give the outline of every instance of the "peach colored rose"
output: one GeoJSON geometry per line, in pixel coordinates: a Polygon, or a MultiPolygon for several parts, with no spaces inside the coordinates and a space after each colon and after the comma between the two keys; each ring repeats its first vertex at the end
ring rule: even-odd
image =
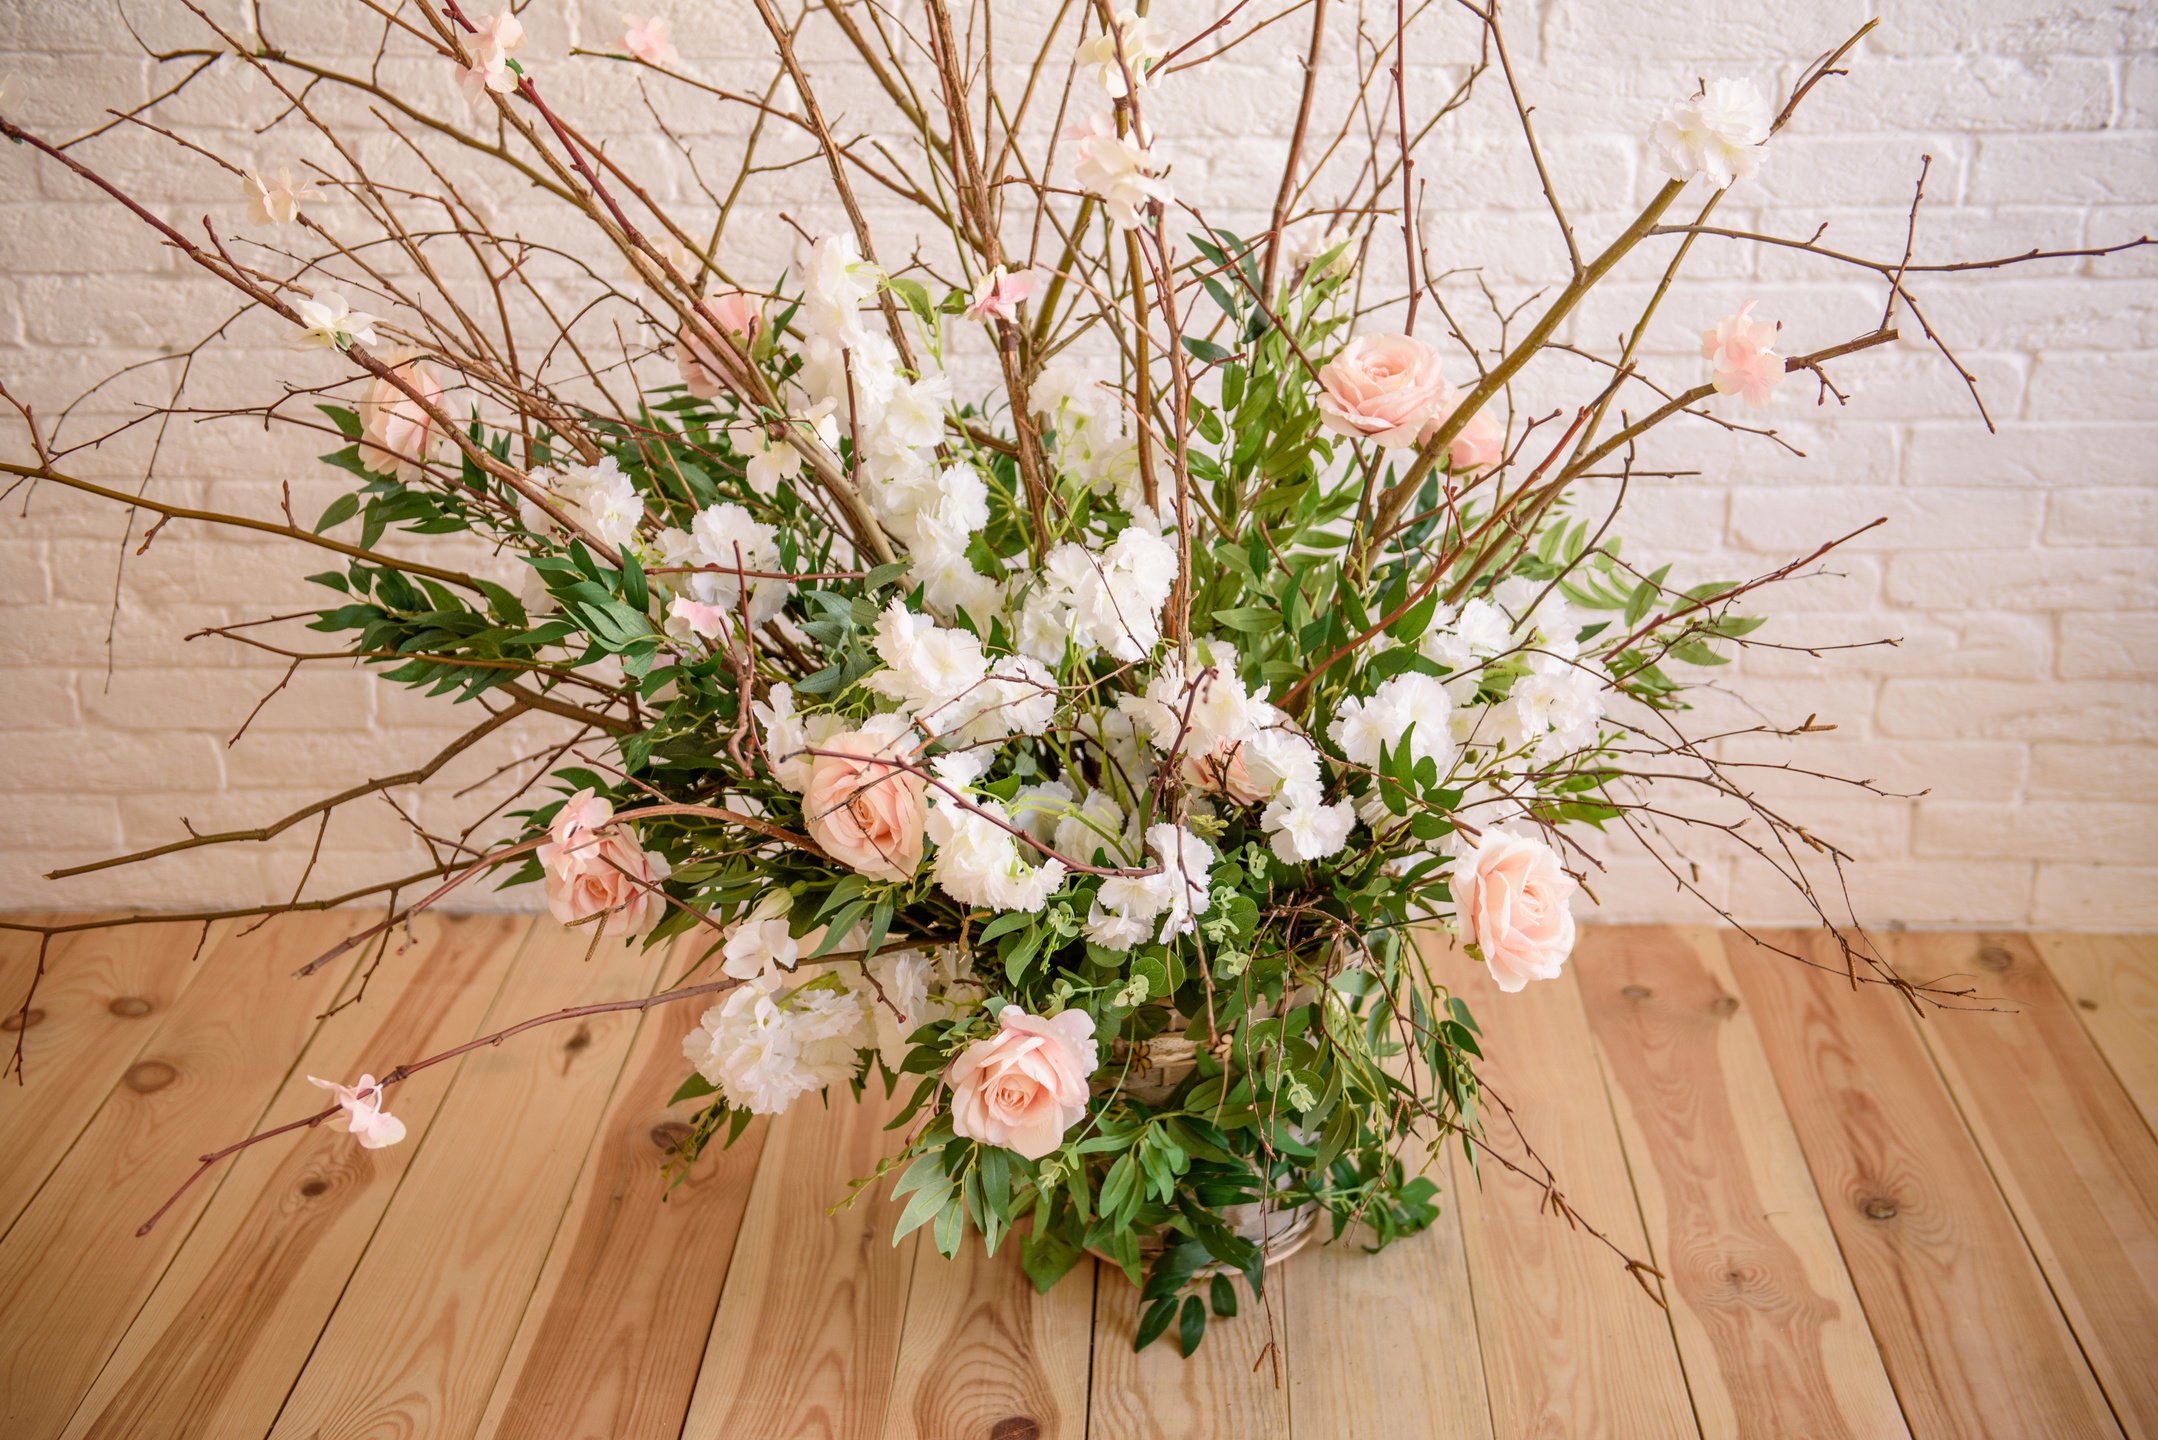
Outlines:
{"type": "Polygon", "coordinates": [[[1451,440],[1449,450],[1449,465],[1452,473],[1459,476],[1467,476],[1488,470],[1496,466],[1504,457],[1504,434],[1497,422],[1492,419],[1488,411],[1480,409],[1451,440]]]}
{"type": "Polygon", "coordinates": [[[803,800],[805,824],[811,838],[831,856],[864,875],[887,880],[905,880],[916,872],[923,856],[926,807],[923,778],[875,756],[897,756],[904,742],[860,730],[832,736],[819,745],[803,800]]]}
{"type": "Polygon", "coordinates": [[[1563,871],[1553,850],[1541,840],[1494,828],[1485,831],[1471,850],[1464,851],[1450,866],[1453,897],[1464,939],[1478,947],[1501,991],[1520,991],[1531,980],[1557,978],[1574,944],[1576,925],[1568,907],[1577,882],[1563,871]]]}
{"type": "Polygon", "coordinates": [[[1371,439],[1386,447],[1411,444],[1453,402],[1453,390],[1441,373],[1438,356],[1431,347],[1407,335],[1357,336],[1321,372],[1318,404],[1323,423],[1338,434],[1371,439]]]}
{"type": "Polygon", "coordinates": [[[1252,778],[1246,762],[1244,742],[1225,739],[1206,755],[1184,754],[1179,765],[1185,782],[1205,791],[1223,795],[1240,805],[1253,805],[1269,799],[1271,795],[1252,778]]]}
{"type": "MultiPolygon", "coordinates": [[[[720,356],[685,323],[676,336],[678,369],[682,380],[692,395],[701,399],[713,399],[722,389],[721,376],[725,367],[720,356]]],[[[746,347],[764,320],[756,298],[740,290],[705,296],[697,308],[718,328],[739,338],[746,347]]]]}
{"type": "MultiPolygon", "coordinates": [[[[430,415],[411,396],[387,379],[374,378],[357,404],[362,427],[359,451],[362,465],[373,474],[393,475],[406,484],[418,483],[424,476],[423,465],[435,457],[441,438],[430,415]]],[[[444,391],[428,367],[416,360],[395,366],[393,371],[436,410],[442,407],[444,391]]]]}
{"type": "Polygon", "coordinates": [[[611,802],[583,789],[565,801],[551,826],[549,841],[540,845],[535,853],[546,872],[545,886],[550,912],[559,923],[574,924],[602,914],[601,934],[640,936],[648,933],[664,914],[665,905],[656,888],[672,871],[664,856],[642,849],[629,825],[614,823],[611,802]]]}
{"type": "Polygon", "coordinates": [[[1089,1092],[1087,1081],[1099,1063],[1092,1016],[1072,1008],[1052,1017],[1029,1016],[1017,1005],[1008,1005],[999,1013],[1000,1033],[970,1045],[952,1064],[947,1078],[953,1092],[951,1115],[955,1132],[962,1137],[1012,1150],[1030,1160],[1039,1160],[1056,1149],[1067,1131],[1083,1117],[1089,1092]]]}

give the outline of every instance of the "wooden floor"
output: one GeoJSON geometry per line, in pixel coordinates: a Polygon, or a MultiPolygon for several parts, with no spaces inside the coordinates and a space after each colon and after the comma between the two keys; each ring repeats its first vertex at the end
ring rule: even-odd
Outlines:
{"type": "MultiPolygon", "coordinates": [[[[1664,1310],[1598,1245],[1537,1208],[1535,1190],[1487,1163],[1481,1188],[1456,1157],[1439,1226],[1375,1259],[1346,1244],[1300,1255],[1187,1363],[1166,1343],[1132,1353],[1133,1292],[1116,1272],[1081,1273],[1037,1300],[1007,1253],[945,1262],[915,1236],[893,1247],[884,1199],[826,1214],[889,1143],[884,1104],[808,1106],[747,1136],[661,1203],[660,1155],[682,1121],[668,1106],[695,1004],[547,1029],[422,1074],[393,1095],[412,1139],[376,1153],[324,1129],[257,1147],[195,1188],[147,1239],[132,1234],[204,1151],[317,1106],[308,1073],[349,1080],[536,1013],[647,991],[663,964],[619,949],[592,960],[551,923],[481,917],[427,921],[415,946],[387,958],[363,1002],[317,1020],[357,974],[288,978],[347,921],[296,917],[208,943],[168,926],[83,935],[57,947],[27,1032],[28,1085],[0,1095],[0,1436],[41,1437],[450,1437],[1017,1440],[1141,1437],[1942,1437],[2158,1436],[2158,939],[1951,935],[1888,937],[1907,974],[1970,974],[2013,1012],[1917,1017],[1885,992],[1860,992],[1710,929],[1593,929],[1564,980],[1501,997],[1466,962],[1449,964],[1487,1033],[1492,1076],[1578,1212],[1663,1272],[1664,1310]]],[[[11,1008],[31,970],[19,937],[0,943],[0,999],[11,1008]]]]}

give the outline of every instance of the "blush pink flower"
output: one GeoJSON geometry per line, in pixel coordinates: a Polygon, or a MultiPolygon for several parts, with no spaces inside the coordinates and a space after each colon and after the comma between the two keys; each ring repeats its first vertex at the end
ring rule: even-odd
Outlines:
{"type": "Polygon", "coordinates": [[[1210,752],[1203,754],[1184,753],[1180,762],[1181,775],[1185,782],[1205,791],[1222,795],[1240,805],[1257,804],[1270,798],[1270,794],[1251,774],[1246,758],[1246,744],[1241,741],[1229,739],[1218,742],[1210,752]]]}
{"type": "Polygon", "coordinates": [[[1404,334],[1359,335],[1319,372],[1321,422],[1337,433],[1390,446],[1409,445],[1445,414],[1453,399],[1453,389],[1441,374],[1438,356],[1429,345],[1404,334]]]}
{"type": "Polygon", "coordinates": [[[894,881],[909,879],[920,866],[925,842],[926,802],[923,778],[882,757],[897,757],[905,742],[861,730],[832,736],[819,747],[803,799],[805,826],[811,838],[835,859],[864,875],[894,881]]]}
{"type": "Polygon", "coordinates": [[[968,319],[984,322],[991,320],[1010,321],[1016,318],[1018,305],[1030,297],[1036,286],[1036,277],[1029,270],[1010,275],[1001,264],[982,277],[965,312],[968,319]]]}
{"type": "MultiPolygon", "coordinates": [[[[433,459],[442,438],[426,408],[390,380],[378,377],[371,382],[356,406],[363,427],[358,449],[362,465],[373,474],[394,475],[406,484],[418,483],[424,476],[424,465],[433,459]]],[[[428,367],[416,360],[396,365],[392,372],[400,377],[430,405],[439,411],[445,393],[428,367]]]]}
{"type": "Polygon", "coordinates": [[[1712,361],[1711,383],[1719,394],[1739,394],[1749,407],[1765,407],[1786,373],[1785,359],[1774,349],[1778,328],[1775,323],[1750,319],[1755,302],[1750,300],[1703,334],[1701,354],[1712,361]]]}
{"type": "Polygon", "coordinates": [[[657,888],[672,872],[666,857],[641,848],[630,826],[614,822],[611,802],[585,788],[564,801],[550,828],[550,838],[535,852],[545,871],[545,886],[550,912],[558,922],[569,926],[601,915],[600,934],[640,936],[650,932],[666,908],[657,888]]]}
{"type": "Polygon", "coordinates": [[[244,187],[249,203],[250,221],[256,224],[289,225],[297,220],[301,203],[320,200],[319,194],[303,182],[295,182],[289,167],[281,167],[274,179],[265,172],[249,170],[244,173],[244,187]]]}
{"type": "Polygon", "coordinates": [[[669,604],[667,630],[681,639],[680,631],[710,641],[718,638],[724,631],[727,612],[718,607],[703,604],[683,596],[677,596],[669,604]]]}
{"type": "Polygon", "coordinates": [[[1458,476],[1474,475],[1496,467],[1504,458],[1504,432],[1487,410],[1480,409],[1453,438],[1449,447],[1449,464],[1451,472],[1458,476]]]}
{"type": "Polygon", "coordinates": [[[355,1085],[350,1087],[311,1075],[307,1077],[311,1084],[332,1092],[339,1107],[343,1109],[346,1130],[366,1149],[380,1149],[400,1142],[406,1135],[406,1127],[402,1121],[382,1110],[380,1088],[372,1074],[363,1074],[355,1085]]]}
{"type": "Polygon", "coordinates": [[[1099,1063],[1093,1018],[1082,1011],[1070,1008],[1051,1018],[1028,1015],[1018,1005],[1007,1005],[999,1014],[999,1034],[971,1044],[951,1065],[947,1078],[953,1093],[951,1113],[954,1131],[959,1136],[1014,1151],[1029,1160],[1040,1160],[1058,1147],[1065,1133],[1083,1117],[1089,1092],[1087,1081],[1099,1063]]]}
{"type": "Polygon", "coordinates": [[[1564,872],[1551,848],[1540,840],[1495,828],[1484,831],[1472,849],[1466,850],[1450,864],[1451,889],[1463,938],[1478,948],[1500,990],[1517,993],[1531,980],[1557,978],[1573,946],[1577,929],[1568,904],[1578,882],[1564,872]]]}
{"type": "MultiPolygon", "coordinates": [[[[709,400],[721,393],[724,364],[716,351],[685,323],[676,335],[676,352],[679,374],[692,396],[709,400]]],[[[757,298],[743,291],[732,291],[704,297],[697,309],[719,329],[739,338],[747,346],[764,322],[757,298]]]]}
{"type": "Polygon", "coordinates": [[[656,66],[672,65],[679,57],[671,38],[669,21],[657,15],[641,22],[633,16],[624,15],[624,22],[627,28],[621,42],[626,52],[648,64],[656,66]]]}

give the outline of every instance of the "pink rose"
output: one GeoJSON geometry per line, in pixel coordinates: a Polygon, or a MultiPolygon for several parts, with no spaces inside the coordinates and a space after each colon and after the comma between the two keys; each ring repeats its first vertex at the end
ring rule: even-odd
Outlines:
{"type": "Polygon", "coordinates": [[[1479,409],[1453,438],[1449,448],[1449,467],[1452,473],[1459,476],[1473,475],[1496,467],[1504,457],[1504,434],[1497,422],[1492,419],[1488,411],[1479,409]]]}
{"type": "MultiPolygon", "coordinates": [[[[678,370],[684,383],[694,397],[711,400],[723,389],[721,377],[726,367],[720,356],[685,323],[676,336],[678,370]]],[[[740,290],[705,296],[697,309],[719,329],[736,336],[747,346],[764,319],[756,298],[740,290]]]]}
{"type": "Polygon", "coordinates": [[[1029,1160],[1039,1160],[1056,1149],[1067,1131],[1083,1117],[1089,1092],[1087,1081],[1099,1063],[1093,1018],[1074,1008],[1048,1018],[1027,1015],[1018,1005],[1008,1005],[999,1013],[1000,1033],[970,1045],[951,1066],[947,1079],[953,1091],[952,1122],[958,1136],[1013,1150],[1029,1160]]]}
{"type": "MultiPolygon", "coordinates": [[[[357,405],[362,428],[359,450],[362,466],[374,474],[393,475],[406,484],[416,483],[424,477],[424,464],[434,458],[441,436],[435,431],[433,418],[413,398],[388,379],[376,378],[369,385],[357,405]]],[[[418,360],[395,366],[393,372],[436,409],[441,409],[444,391],[430,370],[418,360]]]]}
{"type": "Polygon", "coordinates": [[[560,924],[574,924],[604,914],[600,933],[633,936],[648,934],[664,913],[665,904],[656,888],[672,871],[664,856],[642,849],[630,826],[614,823],[611,803],[586,788],[565,800],[550,828],[550,839],[535,852],[546,872],[545,889],[551,914],[560,924]]]}
{"type": "Polygon", "coordinates": [[[1353,340],[1318,374],[1321,391],[1318,403],[1324,425],[1338,433],[1391,446],[1409,445],[1444,413],[1453,400],[1453,390],[1440,372],[1438,355],[1427,344],[1405,335],[1364,335],[1353,340]]]}
{"type": "Polygon", "coordinates": [[[1703,334],[1701,354],[1712,361],[1711,383],[1719,394],[1740,394],[1749,407],[1758,408],[1768,405],[1774,388],[1786,377],[1785,359],[1773,349],[1778,327],[1769,321],[1753,321],[1750,317],[1755,302],[1750,300],[1703,334]]]}
{"type": "Polygon", "coordinates": [[[1270,798],[1270,794],[1251,775],[1245,757],[1245,745],[1241,741],[1223,740],[1210,753],[1203,755],[1185,753],[1181,758],[1180,769],[1185,782],[1202,790],[1223,795],[1240,805],[1257,804],[1270,798]]]}
{"type": "Polygon", "coordinates": [[[1502,992],[1519,992],[1530,980],[1557,978],[1575,940],[1575,923],[1567,904],[1578,883],[1563,871],[1553,850],[1543,841],[1494,828],[1485,831],[1472,850],[1465,851],[1450,866],[1453,896],[1464,939],[1477,946],[1502,992]]]}
{"type": "Polygon", "coordinates": [[[897,756],[900,742],[859,730],[832,736],[820,745],[803,798],[805,824],[811,838],[831,856],[866,876],[895,881],[910,878],[922,863],[926,812],[923,778],[878,756],[897,756]]]}

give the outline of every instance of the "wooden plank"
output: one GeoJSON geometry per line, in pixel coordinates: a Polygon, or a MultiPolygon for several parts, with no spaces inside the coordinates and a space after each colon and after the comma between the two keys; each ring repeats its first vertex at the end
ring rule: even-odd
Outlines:
{"type": "Polygon", "coordinates": [[[1090,1268],[1081,1267],[1045,1295],[1038,1295],[1019,1263],[1019,1239],[1010,1237],[993,1258],[984,1254],[978,1235],[970,1234],[956,1257],[947,1260],[930,1244],[918,1244],[886,1432],[896,1440],[1085,1440],[1088,1361],[1092,1341],[1093,1297],[1090,1268]]]}
{"type": "MultiPolygon", "coordinates": [[[[1610,1250],[1547,1211],[1543,1189],[1484,1156],[1480,1189],[1456,1146],[1454,1164],[1495,1432],[1498,1436],[1677,1436],[1697,1433],[1669,1320],[1610,1250]]],[[[1509,1105],[1569,1204],[1629,1256],[1654,1263],[1626,1166],[1627,1161],[1572,972],[1509,995],[1498,991],[1483,966],[1432,940],[1433,972],[1468,1003],[1484,1034],[1486,1084],[1509,1105]]],[[[1485,1118],[1488,1142],[1502,1154],[1535,1172],[1505,1115],[1494,1105],[1485,1118]]]]}
{"type": "Polygon", "coordinates": [[[2119,1434],[2103,1397],[2011,1214],[1908,1017],[1908,1005],[1880,986],[1850,986],[1825,935],[1799,933],[1774,935],[1775,942],[1811,959],[1819,969],[1755,947],[1743,935],[1724,936],[1727,959],[1760,1035],[1786,1107],[1912,1434],[1919,1440],[2027,1440],[2119,1434]]]}
{"type": "MultiPolygon", "coordinates": [[[[25,1041],[25,1077],[0,1083],[0,1178],[0,1234],[13,1224],[194,980],[204,967],[191,962],[202,926],[154,924],[56,937],[35,996],[25,1041]]],[[[10,935],[11,950],[27,938],[27,961],[8,981],[0,1052],[13,1053],[16,1017],[35,957],[36,938],[10,935]]]]}
{"type": "Polygon", "coordinates": [[[684,1429],[684,1440],[784,1437],[788,1440],[877,1440],[884,1428],[918,1233],[894,1246],[890,1238],[899,1212],[882,1184],[836,1214],[826,1210],[845,1198],[849,1181],[868,1174],[899,1139],[881,1129],[901,1104],[871,1087],[860,1102],[840,1092],[826,1106],[806,1097],[771,1126],[684,1429]]]}
{"type": "Polygon", "coordinates": [[[1671,1317],[1696,1414],[1705,1435],[1843,1437],[1858,1440],[1907,1435],[1905,1424],[1746,1008],[1740,1004],[1715,929],[1596,927],[1584,931],[1573,964],[1592,1030],[1602,1050],[1637,1192],[1674,1308],[1671,1317]]]}
{"type": "Polygon", "coordinates": [[[697,1103],[667,1104],[688,1071],[681,1043],[707,1007],[691,1000],[647,1012],[625,1069],[479,1431],[484,1437],[548,1440],[590,1436],[619,1440],[680,1435],[765,1139],[763,1122],[752,1124],[730,1150],[713,1147],[679,1185],[669,1191],[662,1169],[668,1147],[686,1133],[697,1103]]]}
{"type": "Polygon", "coordinates": [[[2149,1125],[2158,1130],[2158,936],[2053,934],[2031,937],[2061,986],[2073,1002],[2084,1027],[2149,1125]]]}
{"type": "Polygon", "coordinates": [[[1965,972],[2014,1012],[1934,1014],[1918,1027],[1954,1093],[2123,1427],[2132,1436],[2158,1436],[2158,1142],[2106,1064],[2030,943],[2021,936],[1904,935],[1892,941],[1891,957],[1906,979],[1965,972]]]}
{"type": "MultiPolygon", "coordinates": [[[[454,1063],[423,1072],[393,1090],[389,1107],[409,1128],[405,1144],[370,1152],[328,1126],[260,1146],[241,1155],[78,1411],[66,1435],[101,1440],[163,1440],[177,1436],[260,1436],[269,1430],[426,1133],[458,1066],[454,1063]]],[[[414,923],[421,943],[388,956],[362,1001],[327,1019],[264,1118],[268,1126],[319,1111],[324,1093],[306,1080],[311,1073],[348,1081],[462,1042],[476,1032],[531,921],[507,917],[423,918],[414,923]]]]}
{"type": "MultiPolygon", "coordinates": [[[[132,1233],[191,1171],[197,1156],[252,1131],[283,1083],[335,984],[313,986],[290,979],[296,965],[332,942],[345,922],[338,916],[289,916],[214,944],[201,962],[201,976],[172,1004],[81,1136],[0,1245],[0,1333],[10,1338],[0,1358],[0,1434],[33,1440],[60,1432],[224,1177],[220,1174],[195,1186],[146,1239],[132,1233]]],[[[140,940],[126,941],[138,964],[175,970],[187,964],[187,950],[143,958],[140,940]]]]}
{"type": "MultiPolygon", "coordinates": [[[[390,1435],[460,1438],[475,1430],[526,1308],[593,1132],[622,1068],[637,1023],[634,1011],[569,1021],[465,1057],[442,1108],[271,1434],[308,1440],[390,1435]]],[[[542,921],[533,928],[484,1027],[490,1029],[560,1009],[648,994],[663,955],[605,940],[594,950],[589,934],[542,921]]]]}
{"type": "MultiPolygon", "coordinates": [[[[1287,1290],[1289,1408],[1296,1440],[1402,1440],[1406,1437],[1444,1437],[1448,1440],[1488,1440],[1493,1432],[1456,1195],[1440,1195],[1441,1215],[1428,1232],[1396,1243],[1376,1256],[1364,1253],[1353,1234],[1334,1244],[1309,1246],[1286,1263],[1295,1271],[1287,1290]]],[[[1447,1190],[1451,1165],[1443,1155],[1433,1161],[1432,1173],[1447,1190]]]]}
{"type": "Polygon", "coordinates": [[[1297,1337],[1286,1326],[1303,1256],[1298,1255],[1269,1270],[1264,1305],[1240,1287],[1241,1313],[1231,1321],[1210,1320],[1203,1343],[1189,1359],[1180,1355],[1172,1332],[1138,1353],[1132,1347],[1139,1312],[1138,1293],[1119,1269],[1097,1263],[1089,1440],[1152,1440],[1168,1436],[1219,1436],[1245,1440],[1281,1440],[1291,1434],[1287,1379],[1297,1337]]]}

